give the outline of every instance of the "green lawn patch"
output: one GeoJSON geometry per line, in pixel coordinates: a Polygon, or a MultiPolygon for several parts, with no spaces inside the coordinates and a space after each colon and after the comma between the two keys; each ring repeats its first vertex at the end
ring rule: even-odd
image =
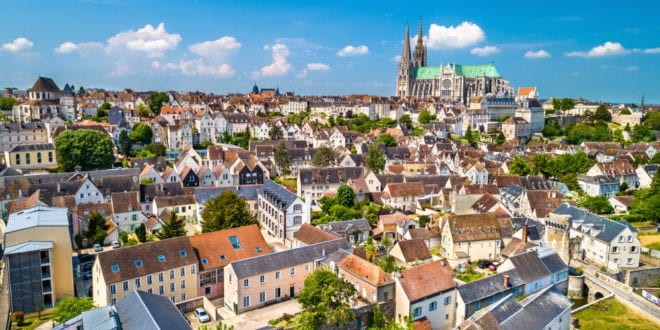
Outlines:
{"type": "Polygon", "coordinates": [[[455,273],[455,278],[459,280],[468,283],[466,282],[471,282],[479,279],[484,277],[485,276],[481,273],[472,271],[465,271],[467,272],[459,273],[460,272],[455,273]]]}
{"type": "Polygon", "coordinates": [[[612,298],[597,303],[588,308],[573,315],[573,317],[578,318],[582,329],[607,329],[622,330],[626,329],[647,330],[658,329],[659,325],[641,315],[635,311],[627,307],[616,299],[612,298]]]}
{"type": "Polygon", "coordinates": [[[660,242],[656,242],[645,245],[645,247],[646,247],[653,250],[660,250],[660,242]]]}

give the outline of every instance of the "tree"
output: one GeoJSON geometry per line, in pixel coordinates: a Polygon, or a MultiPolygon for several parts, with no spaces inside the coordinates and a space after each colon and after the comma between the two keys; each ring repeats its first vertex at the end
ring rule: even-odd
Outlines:
{"type": "Polygon", "coordinates": [[[302,308],[301,321],[302,319],[303,329],[336,328],[341,328],[354,319],[355,315],[348,301],[355,295],[356,291],[353,285],[344,280],[337,277],[331,270],[324,268],[320,268],[316,270],[305,279],[303,289],[298,297],[298,301],[302,308]]]}
{"type": "Polygon", "coordinates": [[[119,135],[118,141],[119,143],[119,152],[124,155],[126,156],[130,155],[130,154],[132,147],[132,142],[127,131],[128,130],[122,130],[119,135]]]}
{"type": "Polygon", "coordinates": [[[166,154],[166,148],[163,144],[155,143],[150,143],[142,150],[146,150],[154,155],[154,157],[165,156],[166,154]]]}
{"type": "Polygon", "coordinates": [[[137,107],[138,112],[141,117],[149,117],[151,114],[150,109],[144,104],[139,104],[137,107]]]}
{"type": "Polygon", "coordinates": [[[256,219],[249,211],[247,201],[235,193],[231,190],[225,190],[217,197],[206,202],[203,212],[202,213],[202,232],[209,232],[239,227],[257,223],[256,219]]]}
{"type": "Polygon", "coordinates": [[[643,124],[649,127],[653,130],[660,130],[660,112],[651,112],[647,114],[646,113],[644,120],[643,119],[643,124]]]}
{"type": "Polygon", "coordinates": [[[380,134],[377,139],[378,142],[384,143],[386,147],[396,147],[397,145],[396,139],[391,135],[387,133],[383,133],[385,134],[380,134]]]}
{"type": "Polygon", "coordinates": [[[505,141],[505,137],[502,131],[500,131],[497,136],[496,140],[495,141],[498,146],[503,144],[506,140],[505,141]]]}
{"type": "Polygon", "coordinates": [[[625,108],[620,111],[620,115],[630,115],[632,114],[630,110],[627,108],[625,108]]]}
{"type": "Polygon", "coordinates": [[[273,125],[269,132],[269,136],[271,140],[279,140],[283,139],[283,133],[282,128],[278,125],[273,125]]]}
{"type": "Polygon", "coordinates": [[[403,114],[399,119],[399,124],[404,126],[407,128],[411,128],[412,126],[412,121],[410,115],[406,114],[403,114]]]}
{"type": "Polygon", "coordinates": [[[370,144],[368,148],[367,155],[365,161],[368,168],[376,174],[377,174],[384,170],[386,162],[385,152],[376,144],[370,144]]]}
{"type": "Polygon", "coordinates": [[[418,116],[418,122],[421,124],[426,124],[430,123],[433,119],[433,115],[427,110],[425,109],[421,111],[418,116]]]}
{"type": "Polygon", "coordinates": [[[561,99],[556,98],[552,97],[552,101],[553,109],[556,110],[561,110],[561,99]]]}
{"type": "Polygon", "coordinates": [[[317,148],[312,157],[311,162],[312,166],[323,167],[327,167],[333,165],[336,161],[336,157],[334,151],[330,147],[326,146],[322,146],[317,148]]]}
{"type": "Polygon", "coordinates": [[[280,174],[288,175],[290,172],[290,168],[292,160],[291,155],[287,152],[286,147],[284,141],[281,141],[274,153],[274,159],[275,163],[279,168],[280,174]]]}
{"type": "Polygon", "coordinates": [[[158,92],[150,95],[148,105],[150,109],[154,114],[158,115],[160,114],[160,110],[163,104],[169,102],[169,95],[163,92],[158,92]]]}
{"type": "Polygon", "coordinates": [[[607,214],[612,213],[613,209],[606,196],[602,195],[593,197],[591,196],[583,196],[578,198],[576,202],[578,206],[586,209],[593,213],[598,214],[607,214]]]}
{"type": "MultiPolygon", "coordinates": [[[[92,239],[99,231],[105,233],[108,228],[106,224],[106,219],[98,212],[93,212],[90,216],[88,220],[88,228],[86,233],[86,237],[92,239]]],[[[100,244],[104,240],[101,240],[100,244]]]]}
{"type": "Polygon", "coordinates": [[[563,98],[561,101],[561,110],[568,111],[566,110],[570,110],[574,108],[574,103],[573,99],[569,98],[563,98]]]}
{"type": "Polygon", "coordinates": [[[143,243],[147,241],[146,225],[143,223],[135,230],[135,233],[137,237],[139,242],[143,243]]]}
{"type": "Polygon", "coordinates": [[[143,144],[147,144],[151,143],[153,137],[153,133],[151,127],[145,124],[141,123],[136,123],[133,127],[130,133],[130,137],[133,142],[143,144]]]}
{"type": "Polygon", "coordinates": [[[178,217],[176,212],[171,212],[168,221],[161,224],[161,229],[156,234],[157,237],[162,240],[168,238],[184,236],[186,235],[185,225],[185,221],[180,217],[178,217]]]}
{"type": "Polygon", "coordinates": [[[53,311],[51,317],[55,322],[62,323],[74,317],[79,315],[84,312],[95,308],[94,304],[91,297],[83,297],[79,298],[75,297],[66,297],[61,300],[56,306],[53,311]]]}
{"type": "Polygon", "coordinates": [[[655,135],[652,130],[648,126],[644,125],[635,125],[632,130],[632,138],[633,142],[647,142],[654,141],[655,139],[655,135]]]}
{"type": "Polygon", "coordinates": [[[0,110],[12,110],[17,101],[16,99],[10,96],[3,96],[5,97],[0,97],[0,110]]]}
{"type": "Polygon", "coordinates": [[[468,125],[468,126],[465,133],[465,137],[470,145],[473,147],[476,147],[476,140],[474,134],[470,125],[468,125]]]}
{"type": "Polygon", "coordinates": [[[66,130],[55,139],[57,157],[57,161],[61,169],[65,171],[73,171],[76,166],[80,166],[82,170],[94,170],[110,168],[115,159],[113,142],[109,135],[95,130],[83,129],[78,130],[66,130]]]}
{"type": "Polygon", "coordinates": [[[354,206],[355,202],[355,194],[352,188],[346,184],[341,184],[337,190],[336,197],[337,203],[346,207],[350,208],[354,206]]]}
{"type": "Polygon", "coordinates": [[[640,189],[634,193],[635,198],[630,213],[640,218],[641,220],[654,221],[656,224],[660,222],[660,175],[655,175],[649,188],[640,189]]]}
{"type": "Polygon", "coordinates": [[[605,105],[601,104],[597,108],[596,112],[594,113],[593,118],[595,120],[602,120],[607,122],[611,122],[612,116],[605,105]]]}
{"type": "Polygon", "coordinates": [[[535,169],[531,166],[527,160],[519,156],[514,156],[514,160],[510,163],[509,168],[509,173],[522,176],[537,174],[535,169]]]}

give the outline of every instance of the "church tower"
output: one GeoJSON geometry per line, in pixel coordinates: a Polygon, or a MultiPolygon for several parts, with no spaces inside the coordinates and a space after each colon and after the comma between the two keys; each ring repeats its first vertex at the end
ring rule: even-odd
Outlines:
{"type": "Polygon", "coordinates": [[[405,33],[403,50],[400,61],[397,78],[397,97],[405,98],[410,96],[411,89],[413,77],[413,65],[411,59],[410,40],[408,24],[406,24],[406,29],[405,33]]]}
{"type": "Polygon", "coordinates": [[[423,43],[423,39],[422,22],[420,18],[420,23],[413,57],[413,67],[425,67],[427,64],[427,48],[423,43]]]}

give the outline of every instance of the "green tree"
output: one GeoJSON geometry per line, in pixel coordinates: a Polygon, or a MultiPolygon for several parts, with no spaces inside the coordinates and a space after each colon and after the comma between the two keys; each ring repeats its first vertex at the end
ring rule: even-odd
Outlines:
{"type": "Polygon", "coordinates": [[[570,110],[574,108],[574,100],[571,98],[563,98],[561,101],[561,110],[568,111],[566,110],[570,110]]]}
{"type": "Polygon", "coordinates": [[[635,125],[632,130],[632,138],[633,142],[647,142],[654,141],[655,139],[655,135],[649,126],[645,125],[635,125]]]}
{"type": "Polygon", "coordinates": [[[66,297],[61,300],[56,306],[53,310],[51,317],[54,321],[58,323],[62,323],[74,317],[79,315],[84,312],[95,308],[94,304],[91,297],[66,297]]]}
{"type": "Polygon", "coordinates": [[[342,184],[338,187],[337,191],[336,198],[338,204],[350,208],[354,206],[355,202],[355,194],[352,188],[346,184],[342,184]]]}
{"type": "Polygon", "coordinates": [[[177,212],[171,212],[168,220],[161,224],[161,229],[156,234],[157,237],[162,240],[164,239],[183,236],[186,236],[185,222],[182,217],[177,216],[177,212]]]}
{"type": "Polygon", "coordinates": [[[620,111],[620,115],[630,115],[632,114],[630,110],[627,108],[625,108],[620,111]]]}
{"type": "Polygon", "coordinates": [[[383,133],[378,136],[377,141],[385,144],[386,147],[396,147],[397,145],[396,139],[391,135],[387,133],[383,133]]]}
{"type": "Polygon", "coordinates": [[[653,130],[660,130],[660,112],[651,112],[647,114],[646,113],[644,120],[643,119],[643,124],[649,127],[653,130]]]}
{"type": "Polygon", "coordinates": [[[153,133],[151,127],[145,124],[141,123],[136,123],[132,128],[130,133],[130,137],[133,142],[143,144],[147,144],[151,143],[153,137],[153,133]]]}
{"type": "Polygon", "coordinates": [[[640,189],[634,193],[635,198],[630,213],[638,217],[642,220],[654,221],[656,224],[660,222],[660,175],[655,175],[649,188],[640,189]]]}
{"type": "Polygon", "coordinates": [[[272,140],[282,140],[284,135],[283,134],[282,128],[278,125],[273,125],[269,132],[269,138],[272,140]]]}
{"type": "Polygon", "coordinates": [[[249,212],[247,201],[235,193],[231,190],[225,190],[217,197],[209,200],[205,205],[202,215],[202,232],[209,232],[239,227],[257,223],[256,218],[249,212]]]}
{"type": "Polygon", "coordinates": [[[10,96],[3,96],[5,97],[0,97],[0,110],[12,110],[17,101],[16,99],[10,96]]]}
{"type": "Polygon", "coordinates": [[[287,152],[285,142],[281,141],[274,153],[274,160],[279,169],[281,174],[289,175],[290,169],[292,161],[291,155],[287,152]]]}
{"type": "Polygon", "coordinates": [[[122,130],[119,135],[118,141],[119,143],[119,152],[124,155],[126,156],[130,155],[132,147],[132,142],[130,138],[127,130],[122,130]]]}
{"type": "Polygon", "coordinates": [[[98,212],[92,212],[88,220],[88,223],[86,235],[87,238],[93,239],[96,234],[99,230],[105,233],[108,228],[106,224],[106,219],[98,212]]]}
{"type": "Polygon", "coordinates": [[[498,146],[503,144],[506,140],[505,141],[505,137],[502,131],[500,131],[497,136],[496,140],[495,141],[498,146]]]}
{"type": "Polygon", "coordinates": [[[155,143],[150,143],[142,150],[146,150],[149,152],[155,156],[153,157],[165,156],[166,154],[166,148],[163,144],[155,143]]]}
{"type": "Polygon", "coordinates": [[[365,161],[367,167],[376,174],[378,174],[384,170],[386,162],[385,152],[376,144],[370,144],[367,153],[365,161]]]}
{"type": "Polygon", "coordinates": [[[578,206],[586,209],[593,213],[598,214],[608,214],[612,213],[613,209],[606,196],[601,195],[593,197],[584,195],[586,196],[579,197],[576,202],[578,206]]]}
{"type": "Polygon", "coordinates": [[[611,122],[612,116],[605,105],[602,104],[598,106],[596,111],[593,116],[593,119],[598,120],[602,120],[607,122],[611,122]]]}
{"type": "Polygon", "coordinates": [[[338,278],[331,270],[324,268],[319,268],[306,277],[303,289],[300,293],[298,300],[302,308],[301,317],[303,329],[338,328],[346,327],[347,323],[353,320],[355,315],[349,304],[349,300],[355,295],[356,291],[352,285],[343,279],[338,278]]]}
{"type": "Polygon", "coordinates": [[[433,115],[427,110],[425,109],[421,111],[418,116],[418,122],[421,124],[426,124],[430,123],[433,119],[433,115]]]}
{"type": "Polygon", "coordinates": [[[412,126],[412,121],[410,115],[406,114],[403,114],[399,119],[399,124],[406,127],[407,128],[411,128],[412,126]]]}
{"type": "Polygon", "coordinates": [[[139,104],[137,107],[138,112],[141,117],[147,117],[151,116],[151,113],[149,108],[144,104],[139,104]]]}
{"type": "Polygon", "coordinates": [[[137,237],[139,242],[143,243],[147,241],[146,225],[143,223],[135,230],[135,233],[137,237]]]}
{"type": "Polygon", "coordinates": [[[522,176],[528,175],[532,175],[537,174],[535,168],[531,166],[529,162],[525,159],[519,156],[514,156],[514,160],[509,164],[509,173],[522,176]]]}
{"type": "Polygon", "coordinates": [[[555,110],[560,110],[562,109],[561,104],[561,99],[560,99],[553,97],[551,99],[554,111],[555,110]]]}
{"type": "Polygon", "coordinates": [[[334,151],[330,147],[326,146],[322,146],[317,148],[314,153],[311,160],[311,165],[318,167],[327,167],[335,164],[336,158],[334,151]]]}
{"type": "Polygon", "coordinates": [[[72,171],[76,166],[80,166],[82,170],[94,170],[110,168],[115,159],[113,142],[109,135],[95,130],[83,129],[78,130],[66,130],[59,135],[55,140],[57,157],[57,161],[61,169],[65,171],[72,171]]]}
{"type": "Polygon", "coordinates": [[[163,92],[158,92],[150,95],[148,105],[150,109],[155,115],[159,115],[160,113],[161,108],[163,104],[169,102],[169,95],[163,92]]]}

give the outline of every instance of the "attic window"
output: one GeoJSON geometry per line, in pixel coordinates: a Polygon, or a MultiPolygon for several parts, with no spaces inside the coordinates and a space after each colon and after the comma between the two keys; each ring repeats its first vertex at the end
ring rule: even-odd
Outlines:
{"type": "Polygon", "coordinates": [[[224,261],[226,258],[227,257],[223,254],[222,253],[219,257],[221,261],[222,259],[224,261]]]}
{"type": "Polygon", "coordinates": [[[203,264],[208,264],[208,259],[204,258],[203,257],[201,261],[202,263],[203,264]]]}
{"type": "Polygon", "coordinates": [[[187,256],[187,252],[184,250],[180,250],[179,253],[181,257],[185,257],[187,256]]]}
{"type": "Polygon", "coordinates": [[[255,247],[255,251],[258,252],[262,252],[262,248],[260,246],[256,246],[258,247],[255,247]]]}
{"type": "Polygon", "coordinates": [[[114,273],[119,272],[120,268],[119,265],[115,265],[117,264],[111,266],[111,268],[112,272],[114,273]]]}
{"type": "Polygon", "coordinates": [[[160,262],[164,262],[166,259],[164,255],[158,255],[158,261],[160,262]]]}
{"type": "Polygon", "coordinates": [[[135,263],[136,267],[140,268],[141,267],[143,266],[143,263],[141,259],[137,259],[136,261],[135,259],[135,263]]]}
{"type": "Polygon", "coordinates": [[[241,249],[242,247],[239,241],[237,236],[230,236],[229,239],[234,249],[241,249]]]}

